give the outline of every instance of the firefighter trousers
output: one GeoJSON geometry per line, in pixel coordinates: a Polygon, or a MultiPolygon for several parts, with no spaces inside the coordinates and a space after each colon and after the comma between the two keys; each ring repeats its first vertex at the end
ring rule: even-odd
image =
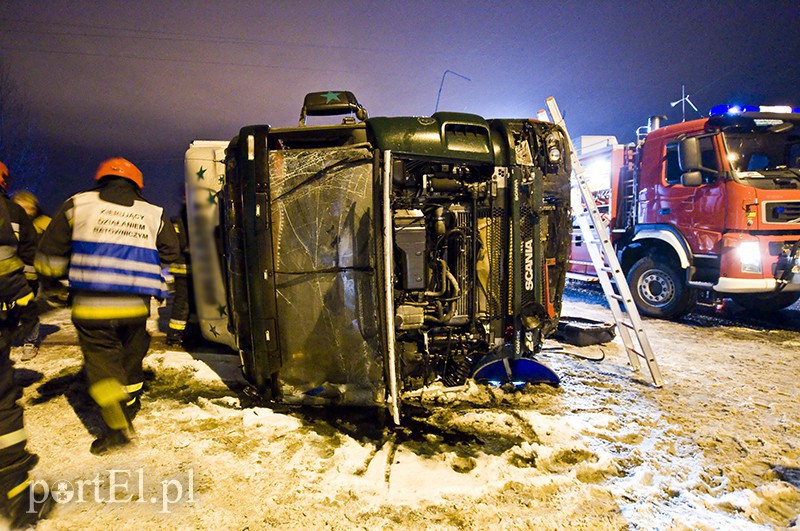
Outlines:
{"type": "Polygon", "coordinates": [[[85,370],[89,386],[89,393],[98,405],[106,425],[112,430],[121,430],[130,428],[128,417],[125,412],[125,408],[134,404],[141,393],[144,380],[142,362],[148,351],[151,337],[146,331],[146,318],[138,320],[90,322],[73,320],[84,356],[85,370]]]}
{"type": "Polygon", "coordinates": [[[193,297],[192,280],[191,276],[186,275],[174,274],[174,293],[172,301],[172,306],[169,323],[168,340],[177,341],[182,341],[185,336],[185,332],[190,314],[193,309],[192,304],[193,297]]]}
{"type": "Polygon", "coordinates": [[[19,317],[13,311],[13,315],[6,314],[0,322],[0,488],[1,504],[16,494],[18,489],[27,485],[27,472],[35,465],[38,458],[25,449],[27,438],[23,423],[23,409],[17,402],[22,395],[21,390],[14,382],[14,368],[10,355],[12,339],[18,332],[19,317]]]}

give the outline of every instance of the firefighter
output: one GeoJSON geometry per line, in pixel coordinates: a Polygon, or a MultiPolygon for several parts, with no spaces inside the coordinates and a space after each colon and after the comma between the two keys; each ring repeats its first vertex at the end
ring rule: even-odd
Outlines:
{"type": "Polygon", "coordinates": [[[186,329],[189,317],[193,310],[193,294],[191,272],[191,260],[189,248],[187,221],[187,206],[184,198],[181,208],[180,215],[170,218],[177,234],[181,250],[179,259],[169,265],[169,272],[174,276],[174,293],[168,331],[166,339],[167,346],[184,345],[187,339],[186,329]]]}
{"type": "Polygon", "coordinates": [[[98,405],[105,424],[102,432],[90,446],[91,453],[100,454],[129,443],[133,433],[131,422],[139,408],[144,377],[142,363],[150,345],[150,336],[146,329],[152,296],[163,300],[167,295],[165,282],[161,272],[161,262],[170,263],[178,258],[179,248],[174,229],[161,208],[146,201],[141,194],[143,175],[137,167],[124,158],[112,158],[101,163],[95,175],[97,185],[94,189],[74,195],[61,206],[43,235],[36,255],[35,266],[39,275],[69,279],[72,301],[72,317],[84,356],[84,366],[91,396],[98,405]]]}
{"type": "Polygon", "coordinates": [[[35,502],[42,497],[32,495],[28,474],[38,461],[38,457],[25,449],[27,438],[23,423],[23,409],[17,402],[22,393],[13,380],[14,367],[10,357],[11,344],[23,331],[20,326],[20,319],[32,306],[34,295],[24,273],[24,263],[32,264],[36,249],[36,235],[30,220],[21,207],[10,200],[6,194],[9,179],[7,167],[0,161],[0,257],[0,512],[10,520],[12,528],[24,527],[33,524],[49,511],[50,502],[35,502]]]}
{"type": "MultiPolygon", "coordinates": [[[[11,195],[12,200],[23,208],[31,221],[35,230],[38,239],[47,227],[51,219],[50,217],[44,214],[35,195],[27,190],[20,190],[11,195]]],[[[22,361],[28,361],[34,358],[38,353],[40,342],[40,323],[37,317],[31,330],[27,337],[23,338],[23,353],[20,359],[22,361]]],[[[25,269],[25,275],[29,282],[36,296],[39,286],[38,277],[32,264],[26,264],[25,269]]]]}
{"type": "Polygon", "coordinates": [[[23,207],[32,222],[37,235],[42,235],[52,219],[45,214],[40,205],[37,197],[32,193],[26,190],[20,190],[13,193],[11,197],[13,201],[23,207]]]}

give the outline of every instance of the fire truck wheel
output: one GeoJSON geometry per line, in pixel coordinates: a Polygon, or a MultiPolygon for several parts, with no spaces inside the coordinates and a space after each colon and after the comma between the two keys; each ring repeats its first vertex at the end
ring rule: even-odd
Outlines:
{"type": "Polygon", "coordinates": [[[792,305],[800,299],[800,292],[781,292],[779,293],[738,294],[730,296],[735,302],[746,309],[764,312],[773,312],[781,310],[792,305]]]}
{"type": "Polygon", "coordinates": [[[691,291],[685,284],[679,269],[674,266],[665,258],[649,256],[645,256],[636,262],[630,270],[627,276],[628,283],[635,303],[641,314],[648,317],[667,319],[676,318],[687,310],[691,302],[691,291]]]}

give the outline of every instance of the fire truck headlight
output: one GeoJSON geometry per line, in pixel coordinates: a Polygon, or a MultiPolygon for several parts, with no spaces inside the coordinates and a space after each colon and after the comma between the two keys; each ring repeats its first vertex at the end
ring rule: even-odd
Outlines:
{"type": "Polygon", "coordinates": [[[562,152],[558,136],[552,133],[546,137],[545,142],[549,163],[555,164],[561,161],[562,156],[562,152]]]}
{"type": "Polygon", "coordinates": [[[738,253],[741,264],[741,268],[742,272],[761,274],[762,271],[760,243],[756,241],[746,241],[739,244],[738,249],[738,253]]]}

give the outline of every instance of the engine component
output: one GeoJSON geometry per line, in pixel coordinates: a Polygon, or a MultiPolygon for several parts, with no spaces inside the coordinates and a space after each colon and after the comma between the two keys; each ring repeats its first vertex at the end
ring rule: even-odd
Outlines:
{"type": "Polygon", "coordinates": [[[423,326],[425,319],[424,308],[417,306],[406,305],[398,305],[395,317],[395,326],[397,330],[414,330],[419,329],[423,326]]]}
{"type": "Polygon", "coordinates": [[[424,217],[422,210],[397,210],[394,215],[395,229],[395,244],[397,248],[397,259],[399,263],[399,283],[401,288],[405,290],[421,290],[425,288],[425,253],[426,241],[424,217]]]}

